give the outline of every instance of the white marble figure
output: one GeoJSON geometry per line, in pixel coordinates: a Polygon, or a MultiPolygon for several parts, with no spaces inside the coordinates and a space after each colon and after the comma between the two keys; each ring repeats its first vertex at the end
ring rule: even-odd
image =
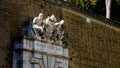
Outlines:
{"type": "Polygon", "coordinates": [[[51,17],[48,16],[43,22],[45,25],[45,29],[44,27],[45,30],[44,35],[45,33],[45,38],[43,38],[49,41],[50,40],[50,36],[51,36],[54,29],[53,24],[54,26],[54,22],[52,22],[54,16],[53,16],[51,21],[51,17]]]}
{"type": "Polygon", "coordinates": [[[54,29],[54,25],[55,21],[57,21],[54,15],[51,15],[49,18],[49,16],[43,21],[47,27],[45,28],[48,28],[48,32],[51,32],[51,34],[54,29]]]}
{"type": "Polygon", "coordinates": [[[64,20],[62,20],[58,22],[55,16],[53,15],[49,16],[45,19],[43,21],[43,13],[40,13],[38,17],[36,17],[31,21],[30,22],[29,26],[24,28],[23,31],[23,35],[25,35],[36,38],[46,41],[55,42],[62,45],[65,33],[63,23],[64,25],[64,20]]]}
{"type": "Polygon", "coordinates": [[[54,23],[58,21],[57,20],[55,16],[53,15],[50,16],[50,20],[49,25],[52,26],[50,27],[54,29],[54,23]]]}
{"type": "Polygon", "coordinates": [[[56,22],[57,21],[54,15],[51,15],[50,18],[53,22],[56,22]]]}
{"type": "Polygon", "coordinates": [[[36,36],[37,38],[38,36],[36,29],[41,30],[39,31],[43,32],[44,26],[41,26],[43,18],[43,13],[40,13],[39,16],[34,18],[33,21],[33,29],[36,36]]]}
{"type": "Polygon", "coordinates": [[[37,23],[37,24],[42,22],[43,18],[43,13],[39,13],[39,16],[34,18],[33,21],[33,23],[37,23]]]}
{"type": "Polygon", "coordinates": [[[58,31],[64,23],[64,20],[61,20],[61,21],[54,24],[55,27],[58,31]]]}
{"type": "Polygon", "coordinates": [[[64,20],[62,20],[59,22],[54,24],[56,27],[56,25],[60,25],[64,24],[64,20]]]}
{"type": "Polygon", "coordinates": [[[33,25],[33,28],[35,28],[41,31],[42,32],[43,32],[44,26],[33,25]]]}
{"type": "Polygon", "coordinates": [[[51,17],[48,16],[43,22],[47,25],[53,26],[56,21],[57,21],[54,15],[49,16],[51,17]]]}
{"type": "Polygon", "coordinates": [[[43,24],[44,22],[47,26],[48,25],[50,21],[50,17],[48,16],[44,21],[43,19],[43,24]]]}

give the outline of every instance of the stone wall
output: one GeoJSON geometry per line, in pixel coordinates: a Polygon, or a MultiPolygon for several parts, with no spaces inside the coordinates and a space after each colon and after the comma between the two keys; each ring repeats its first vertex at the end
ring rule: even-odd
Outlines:
{"type": "Polygon", "coordinates": [[[55,14],[55,16],[60,17],[61,17],[60,10],[61,8],[57,6],[55,6],[49,3],[43,2],[45,1],[35,0],[9,0],[11,1],[7,0],[1,0],[0,5],[0,26],[1,24],[0,29],[0,68],[11,68],[12,66],[12,53],[13,43],[16,38],[19,38],[20,34],[21,35],[20,31],[21,33],[21,29],[26,22],[33,19],[36,16],[41,12],[42,12],[46,15],[45,16],[49,15],[50,16],[51,14],[55,14]]]}
{"type": "Polygon", "coordinates": [[[67,23],[66,24],[66,28],[68,32],[68,40],[70,48],[70,55],[72,56],[72,60],[70,61],[71,65],[72,68],[80,68],[78,67],[85,68],[119,68],[120,63],[119,59],[120,59],[119,55],[120,53],[120,38],[119,33],[120,35],[120,29],[110,25],[111,24],[106,24],[105,22],[97,20],[88,16],[78,13],[75,12],[70,10],[64,9],[62,10],[64,11],[63,14],[65,19],[67,23]],[[91,20],[91,22],[90,23],[86,22],[86,18],[90,18],[91,20]],[[67,15],[64,15],[65,14],[67,15]]]}
{"type": "Polygon", "coordinates": [[[100,20],[90,16],[83,13],[70,8],[71,7],[63,6],[57,6],[56,4],[50,3],[46,1],[40,0],[10,0],[12,1],[6,0],[1,0],[0,5],[0,48],[0,68],[11,68],[12,66],[12,53],[13,43],[15,39],[20,37],[21,31],[22,26],[29,20],[33,19],[36,16],[41,12],[43,12],[45,15],[45,19],[47,15],[55,14],[56,18],[59,19],[64,19],[65,21],[65,26],[66,30],[68,33],[68,40],[67,40],[69,48],[69,54],[72,58],[72,60],[70,60],[70,68],[119,68],[120,64],[120,55],[119,57],[120,51],[120,30],[118,25],[117,27],[105,21],[100,20]],[[90,22],[86,22],[86,18],[89,19],[90,22]]]}

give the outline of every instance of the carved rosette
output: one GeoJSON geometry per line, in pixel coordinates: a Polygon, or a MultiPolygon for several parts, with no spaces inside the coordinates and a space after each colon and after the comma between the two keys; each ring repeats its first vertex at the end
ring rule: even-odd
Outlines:
{"type": "Polygon", "coordinates": [[[54,15],[49,16],[45,19],[43,19],[43,13],[40,13],[38,17],[36,17],[31,21],[27,27],[26,26],[23,28],[22,35],[30,37],[33,37],[37,39],[45,41],[51,43],[56,43],[60,45],[63,45],[65,41],[65,36],[66,34],[64,28],[64,20],[58,21],[57,20],[54,15]]]}

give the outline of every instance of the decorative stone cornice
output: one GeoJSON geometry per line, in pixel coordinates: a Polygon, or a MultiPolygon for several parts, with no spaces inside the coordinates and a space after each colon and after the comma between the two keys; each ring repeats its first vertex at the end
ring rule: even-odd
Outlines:
{"type": "Polygon", "coordinates": [[[27,37],[28,38],[24,38],[19,41],[21,42],[17,41],[15,42],[13,50],[13,67],[11,68],[68,68],[69,60],[70,59],[68,53],[69,55],[68,51],[68,48],[64,48],[61,46],[59,46],[47,43],[41,42],[37,40],[36,39],[36,38],[27,39],[29,38],[27,37]]]}

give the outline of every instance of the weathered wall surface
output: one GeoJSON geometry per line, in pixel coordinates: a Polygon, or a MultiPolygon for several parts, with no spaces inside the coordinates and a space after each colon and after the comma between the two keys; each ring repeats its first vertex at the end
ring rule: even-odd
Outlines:
{"type": "Polygon", "coordinates": [[[20,36],[20,32],[22,27],[25,22],[32,19],[36,16],[38,16],[39,13],[42,12],[46,15],[44,16],[50,15],[54,13],[57,17],[61,17],[60,14],[60,8],[51,4],[49,4],[43,1],[37,0],[1,0],[0,3],[0,68],[11,68],[12,66],[12,54],[13,42],[14,38],[17,38],[15,37],[20,36]]]}
{"type": "Polygon", "coordinates": [[[111,26],[108,24],[106,24],[102,21],[101,21],[91,18],[91,23],[87,23],[86,20],[86,19],[88,16],[81,14],[75,12],[70,10],[64,9],[63,10],[63,15],[65,19],[66,23],[66,28],[68,32],[69,38],[68,40],[70,48],[70,55],[72,56],[72,60],[70,61],[71,65],[72,68],[104,68],[119,68],[120,64],[120,55],[119,57],[120,51],[120,38],[119,33],[120,35],[120,29],[113,26],[111,26]]]}
{"type": "Polygon", "coordinates": [[[66,30],[68,33],[68,39],[67,41],[69,46],[70,54],[71,58],[72,56],[72,60],[70,60],[70,68],[119,68],[120,66],[120,43],[120,28],[118,28],[109,24],[108,24],[103,21],[98,20],[82,13],[72,10],[68,8],[61,7],[54,5],[54,4],[39,0],[10,0],[12,1],[6,0],[1,0],[0,5],[0,47],[0,68],[11,68],[12,66],[12,52],[13,38],[15,38],[18,36],[20,36],[20,32],[23,25],[26,21],[33,19],[33,17],[37,16],[40,12],[43,12],[45,14],[45,18],[48,15],[55,14],[55,16],[59,19],[64,19],[65,21],[66,30]],[[87,23],[86,21],[86,17],[92,18],[91,19],[91,23],[87,23]]]}

